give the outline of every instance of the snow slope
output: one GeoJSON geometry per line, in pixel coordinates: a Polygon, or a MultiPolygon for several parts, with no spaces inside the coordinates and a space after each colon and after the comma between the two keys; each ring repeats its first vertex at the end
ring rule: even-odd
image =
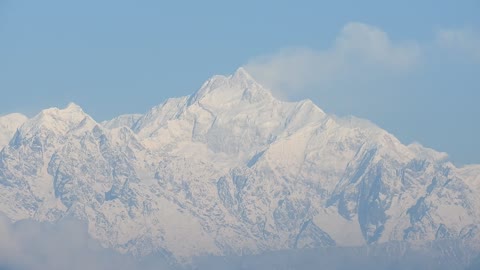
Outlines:
{"type": "Polygon", "coordinates": [[[0,149],[1,149],[6,145],[7,145],[19,126],[21,126],[28,118],[25,116],[21,114],[17,113],[12,113],[14,114],[3,115],[5,116],[0,116],[0,149]]]}

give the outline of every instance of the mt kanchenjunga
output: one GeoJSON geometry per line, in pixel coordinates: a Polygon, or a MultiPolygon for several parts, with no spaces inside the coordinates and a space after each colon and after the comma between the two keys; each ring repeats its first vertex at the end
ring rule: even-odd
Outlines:
{"type": "Polygon", "coordinates": [[[179,261],[207,254],[219,255],[250,254],[273,250],[333,246],[356,246],[394,241],[422,243],[437,239],[454,239],[474,245],[480,243],[480,165],[457,168],[447,160],[447,155],[415,144],[405,146],[392,135],[367,121],[354,118],[338,118],[325,113],[310,101],[286,102],[278,100],[240,68],[233,76],[212,76],[194,95],[168,100],[143,115],[125,115],[99,124],[74,103],[63,109],[48,108],[29,120],[18,114],[0,117],[0,211],[14,221],[25,219],[56,222],[70,216],[88,222],[89,234],[107,247],[141,256],[162,251],[179,261]]]}

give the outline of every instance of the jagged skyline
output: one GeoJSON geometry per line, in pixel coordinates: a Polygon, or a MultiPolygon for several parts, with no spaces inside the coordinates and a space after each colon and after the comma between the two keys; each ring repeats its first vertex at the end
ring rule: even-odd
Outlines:
{"type": "Polygon", "coordinates": [[[368,119],[397,136],[404,143],[417,142],[449,153],[456,164],[479,163],[480,141],[480,126],[475,124],[480,115],[478,87],[480,20],[475,11],[479,10],[479,2],[474,0],[434,3],[429,1],[388,3],[380,1],[337,1],[329,3],[303,1],[296,5],[281,1],[273,5],[249,0],[230,4],[219,1],[205,1],[189,4],[190,9],[177,2],[145,1],[141,3],[109,0],[100,2],[89,0],[76,3],[66,3],[56,0],[40,1],[0,1],[0,60],[0,92],[0,115],[17,112],[32,116],[47,107],[63,107],[69,102],[78,103],[97,120],[102,121],[123,113],[141,113],[170,97],[191,94],[203,80],[214,74],[228,74],[243,65],[263,84],[273,89],[277,97],[290,100],[311,99],[328,113],[341,116],[350,115],[368,119]]]}
{"type": "Polygon", "coordinates": [[[171,261],[189,264],[192,259],[206,254],[217,256],[251,254],[288,249],[331,247],[357,247],[369,244],[387,244],[398,241],[425,247],[437,241],[458,241],[465,252],[478,249],[480,200],[478,179],[480,165],[457,168],[446,159],[446,154],[414,144],[405,146],[391,134],[369,122],[358,118],[339,118],[327,114],[309,100],[297,102],[285,102],[277,99],[241,67],[231,76],[214,75],[191,95],[169,99],[142,115],[123,115],[108,122],[98,123],[73,102],[63,109],[53,108],[46,109],[10,132],[11,140],[0,152],[0,210],[13,222],[28,219],[57,223],[67,217],[87,221],[89,234],[104,246],[143,257],[160,250],[171,261]]]}

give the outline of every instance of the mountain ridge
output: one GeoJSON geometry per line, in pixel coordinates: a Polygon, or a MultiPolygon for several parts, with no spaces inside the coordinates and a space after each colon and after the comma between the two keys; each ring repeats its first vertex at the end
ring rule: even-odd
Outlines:
{"type": "Polygon", "coordinates": [[[168,100],[142,115],[123,115],[100,124],[72,102],[65,109],[51,108],[17,126],[8,145],[0,146],[0,210],[13,220],[32,218],[39,221],[57,222],[66,217],[74,217],[87,222],[89,233],[107,247],[141,256],[161,251],[179,261],[184,261],[200,255],[241,255],[273,250],[333,246],[355,246],[393,241],[426,242],[438,239],[462,239],[473,245],[480,237],[479,165],[456,168],[444,154],[415,144],[404,145],[391,134],[375,125],[355,118],[344,119],[326,114],[311,101],[289,102],[276,100],[269,90],[258,83],[242,67],[231,76],[214,76],[192,95],[168,100]]]}

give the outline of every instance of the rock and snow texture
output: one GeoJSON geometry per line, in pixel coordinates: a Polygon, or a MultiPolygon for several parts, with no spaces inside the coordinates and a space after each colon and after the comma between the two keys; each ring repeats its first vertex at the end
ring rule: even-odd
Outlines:
{"type": "Polygon", "coordinates": [[[125,126],[125,127],[132,128],[133,126],[142,116],[141,114],[125,114],[127,115],[122,115],[115,118],[111,120],[102,122],[101,125],[106,128],[111,129],[117,128],[125,126]]]}
{"type": "Polygon", "coordinates": [[[254,254],[262,251],[296,248],[333,246],[354,246],[392,241],[424,242],[437,239],[455,239],[473,243],[480,243],[480,165],[457,168],[446,159],[446,155],[418,145],[405,146],[392,135],[367,121],[354,118],[340,119],[326,114],[311,101],[291,102],[279,101],[241,68],[231,76],[213,76],[192,96],[170,99],[142,115],[126,115],[99,124],[74,103],[64,109],[50,108],[28,120],[18,115],[16,120],[0,118],[1,133],[0,172],[0,210],[13,220],[32,218],[36,220],[56,222],[65,217],[74,217],[88,222],[90,234],[108,247],[138,255],[161,252],[179,261],[202,255],[254,254]]]}
{"type": "Polygon", "coordinates": [[[21,114],[15,113],[11,114],[5,115],[4,116],[0,116],[0,149],[1,149],[6,145],[7,145],[17,130],[23,123],[27,121],[27,117],[21,114]]]}

